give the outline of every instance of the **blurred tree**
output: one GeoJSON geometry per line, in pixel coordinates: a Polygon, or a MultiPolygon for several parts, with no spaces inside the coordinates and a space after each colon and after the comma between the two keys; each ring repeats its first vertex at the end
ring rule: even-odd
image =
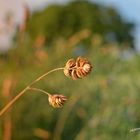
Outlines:
{"type": "Polygon", "coordinates": [[[93,33],[97,33],[102,35],[104,39],[105,42],[115,42],[124,43],[128,46],[131,47],[135,47],[133,46],[133,42],[132,29],[134,28],[134,24],[129,22],[126,22],[114,8],[110,7],[106,7],[92,3],[93,2],[79,0],[71,2],[66,5],[52,5],[43,10],[39,12],[34,13],[29,22],[27,31],[31,37],[31,38],[35,39],[38,35],[44,35],[46,39],[46,43],[52,43],[57,39],[62,37],[67,38],[81,30],[86,29],[90,30],[93,33]]]}

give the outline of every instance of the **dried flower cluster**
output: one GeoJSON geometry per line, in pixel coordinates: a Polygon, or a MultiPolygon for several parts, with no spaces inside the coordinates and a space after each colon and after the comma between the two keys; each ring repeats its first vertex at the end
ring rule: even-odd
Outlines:
{"type": "Polygon", "coordinates": [[[33,90],[44,93],[48,96],[48,100],[50,105],[55,108],[59,108],[62,107],[67,99],[65,96],[56,94],[52,95],[49,93],[41,89],[35,88],[34,89],[33,85],[38,82],[43,78],[49,74],[55,71],[62,70],[64,70],[64,74],[68,77],[72,78],[73,80],[80,79],[87,76],[90,72],[92,68],[92,67],[91,63],[85,58],[79,57],[75,60],[76,59],[69,59],[66,63],[65,67],[61,68],[57,68],[52,70],[48,72],[47,72],[39,77],[26,87],[7,104],[1,111],[0,109],[0,116],[2,116],[16,101],[28,90],[33,90]]]}
{"type": "Polygon", "coordinates": [[[64,69],[64,73],[67,77],[71,77],[74,81],[75,80],[79,78],[82,78],[88,75],[90,72],[92,68],[91,64],[90,63],[86,58],[79,57],[75,60],[76,59],[69,59],[66,64],[64,69]]]}
{"type": "MultiPolygon", "coordinates": [[[[64,73],[67,77],[71,77],[74,81],[75,80],[79,78],[82,78],[88,75],[90,72],[92,68],[91,64],[90,63],[86,58],[79,57],[75,60],[76,59],[69,59],[66,64],[64,68],[64,73]]],[[[61,95],[50,95],[48,98],[49,104],[55,108],[59,108],[63,106],[64,102],[67,100],[65,96],[61,95]]]]}
{"type": "Polygon", "coordinates": [[[67,99],[65,96],[61,95],[53,94],[55,95],[49,95],[48,100],[50,105],[54,107],[54,108],[58,108],[62,107],[64,103],[67,99]]]}

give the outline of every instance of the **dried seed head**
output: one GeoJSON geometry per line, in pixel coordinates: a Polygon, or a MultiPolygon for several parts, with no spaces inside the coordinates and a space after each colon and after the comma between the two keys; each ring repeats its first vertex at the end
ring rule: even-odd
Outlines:
{"type": "Polygon", "coordinates": [[[73,59],[69,59],[66,64],[64,70],[64,74],[68,77],[70,77],[74,80],[80,78],[82,78],[88,75],[90,72],[92,68],[92,67],[90,63],[86,58],[79,57],[75,60],[73,59]]]}
{"type": "Polygon", "coordinates": [[[54,94],[56,95],[49,95],[48,100],[50,105],[54,107],[54,108],[58,108],[62,107],[67,99],[65,96],[61,95],[60,95],[54,94]]]}

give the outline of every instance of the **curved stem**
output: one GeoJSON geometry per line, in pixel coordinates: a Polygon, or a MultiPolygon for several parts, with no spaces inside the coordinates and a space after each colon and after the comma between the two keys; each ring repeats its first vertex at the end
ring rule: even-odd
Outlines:
{"type": "Polygon", "coordinates": [[[47,72],[39,77],[30,84],[29,86],[31,86],[39,81],[46,76],[55,71],[62,70],[65,68],[57,68],[52,70],[48,72],[47,72]]]}
{"type": "Polygon", "coordinates": [[[44,90],[36,88],[29,88],[29,90],[39,91],[40,92],[44,93],[49,96],[52,95],[44,90]]]}
{"type": "Polygon", "coordinates": [[[0,111],[0,117],[15,103],[26,91],[30,89],[32,85],[36,83],[46,76],[55,71],[61,70],[65,68],[58,68],[54,69],[50,71],[47,72],[39,77],[26,87],[17,95],[0,111]]]}
{"type": "Polygon", "coordinates": [[[10,101],[0,112],[0,116],[2,116],[14,103],[27,91],[29,87],[27,87],[23,90],[10,101]]]}

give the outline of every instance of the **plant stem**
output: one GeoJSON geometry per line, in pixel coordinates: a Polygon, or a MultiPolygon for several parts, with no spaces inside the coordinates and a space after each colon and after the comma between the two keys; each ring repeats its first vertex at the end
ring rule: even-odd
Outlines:
{"type": "Polygon", "coordinates": [[[49,74],[55,71],[62,70],[65,68],[57,68],[52,70],[48,72],[47,72],[39,77],[30,84],[29,87],[30,87],[34,84],[36,83],[49,74]]]}
{"type": "Polygon", "coordinates": [[[26,91],[30,88],[28,87],[27,87],[23,90],[9,102],[0,112],[0,116],[1,116],[15,103],[26,91]]]}
{"type": "MultiPolygon", "coordinates": [[[[31,89],[31,86],[36,83],[49,74],[55,71],[62,70],[65,68],[57,68],[52,70],[48,72],[47,72],[39,77],[26,87],[17,95],[0,111],[0,117],[15,103],[27,90],[31,89]]],[[[40,91],[43,92],[45,91],[40,91]]],[[[48,93],[47,95],[49,95],[48,93]]]]}
{"type": "Polygon", "coordinates": [[[51,94],[41,89],[35,88],[29,88],[29,90],[39,91],[40,92],[44,93],[49,96],[51,95],[51,94]]]}

